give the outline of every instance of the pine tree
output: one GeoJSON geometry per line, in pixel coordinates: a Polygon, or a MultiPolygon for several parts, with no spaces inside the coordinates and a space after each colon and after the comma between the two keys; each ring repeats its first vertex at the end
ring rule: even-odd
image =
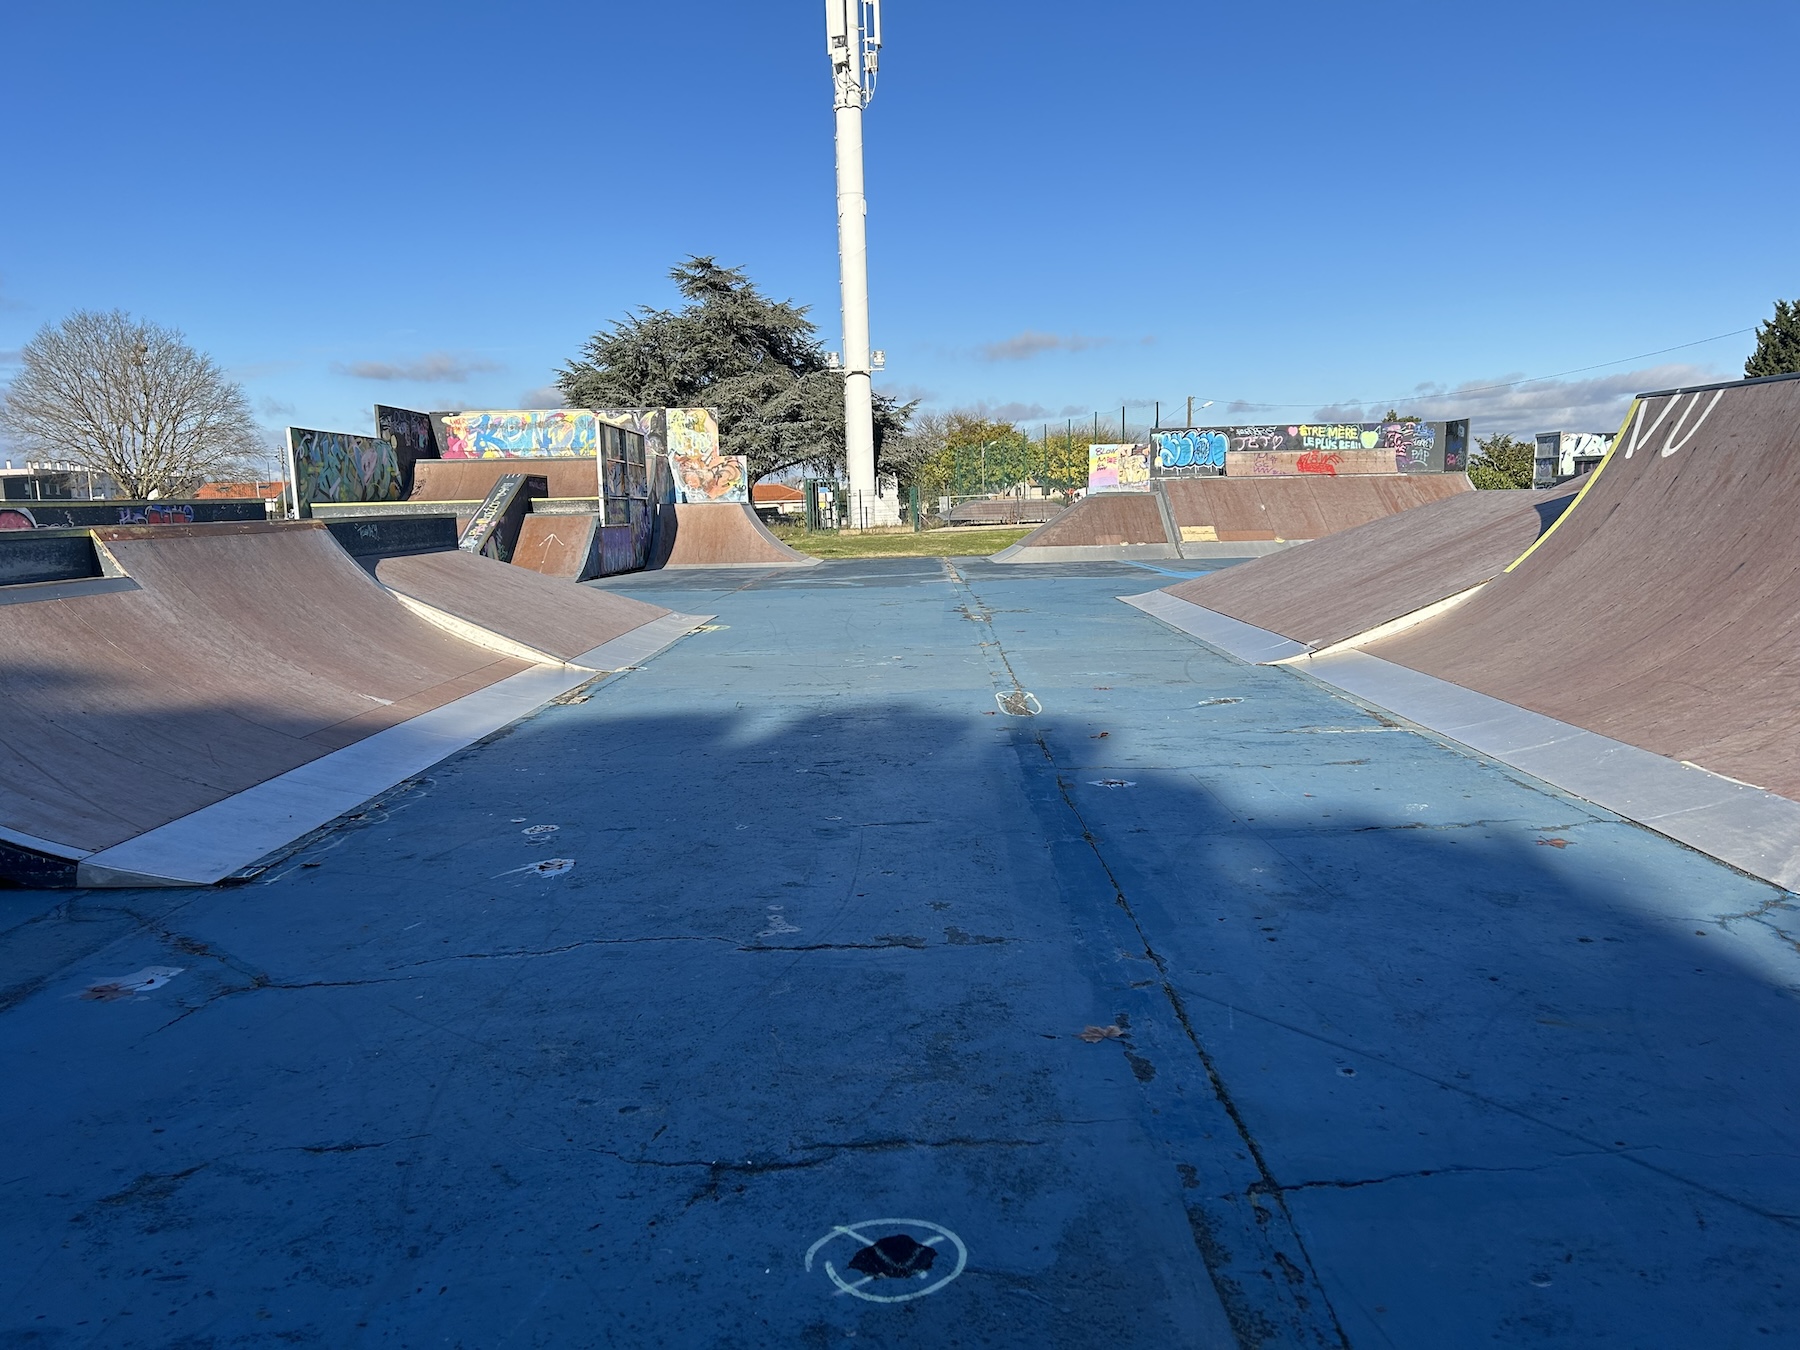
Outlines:
{"type": "Polygon", "coordinates": [[[1752,378],[1800,372],[1800,301],[1776,300],[1774,317],[1764,322],[1757,331],[1757,346],[1744,368],[1746,377],[1752,378]]]}
{"type": "MultiPolygon", "coordinates": [[[[722,452],[746,455],[753,481],[796,465],[841,466],[845,452],[843,375],[829,365],[806,307],[765,297],[741,269],[721,267],[710,257],[692,256],[669,273],[687,303],[680,311],[641,308],[588,340],[580,357],[567,363],[556,379],[570,405],[581,407],[712,407],[718,410],[722,452]]],[[[877,393],[874,412],[878,466],[885,468],[883,448],[899,439],[911,410],[877,393]]]]}

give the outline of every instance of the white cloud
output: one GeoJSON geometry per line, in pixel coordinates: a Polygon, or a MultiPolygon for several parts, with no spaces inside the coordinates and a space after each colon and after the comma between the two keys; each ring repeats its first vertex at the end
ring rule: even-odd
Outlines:
{"type": "MultiPolygon", "coordinates": [[[[1578,380],[1525,380],[1515,373],[1464,382],[1454,386],[1420,385],[1411,398],[1379,403],[1340,403],[1317,408],[1310,416],[1318,421],[1378,421],[1391,406],[1401,413],[1431,419],[1468,417],[1475,435],[1506,434],[1523,437],[1550,430],[1616,431],[1633,396],[1648,391],[1736,378],[1711,367],[1688,364],[1667,364],[1578,380]]],[[[1232,414],[1260,415],[1255,408],[1233,403],[1232,414]]]]}
{"type": "Polygon", "coordinates": [[[464,383],[474,374],[503,370],[502,365],[485,358],[459,355],[440,351],[425,354],[412,360],[394,361],[367,360],[349,363],[334,363],[332,369],[336,373],[367,380],[441,384],[464,383]]]}
{"type": "Polygon", "coordinates": [[[982,346],[978,351],[982,359],[990,362],[1024,360],[1053,351],[1078,352],[1109,345],[1113,339],[1076,334],[1062,335],[1039,332],[1028,329],[1010,338],[982,346]]]}

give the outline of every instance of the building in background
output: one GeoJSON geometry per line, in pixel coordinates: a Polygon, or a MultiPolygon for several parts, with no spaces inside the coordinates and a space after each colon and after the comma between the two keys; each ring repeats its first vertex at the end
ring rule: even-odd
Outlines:
{"type": "Polygon", "coordinates": [[[26,460],[16,468],[15,461],[8,459],[0,471],[0,501],[44,501],[97,500],[117,495],[113,481],[103,474],[93,472],[70,461],[48,461],[26,460]]]}
{"type": "Polygon", "coordinates": [[[1560,431],[1537,434],[1536,439],[1533,481],[1533,487],[1548,487],[1590,471],[1597,466],[1612,443],[1613,434],[1602,432],[1582,433],[1560,431]]]}
{"type": "Polygon", "coordinates": [[[769,481],[757,483],[752,490],[752,500],[756,513],[766,521],[775,518],[802,517],[805,513],[805,493],[801,488],[785,483],[769,481]]]}

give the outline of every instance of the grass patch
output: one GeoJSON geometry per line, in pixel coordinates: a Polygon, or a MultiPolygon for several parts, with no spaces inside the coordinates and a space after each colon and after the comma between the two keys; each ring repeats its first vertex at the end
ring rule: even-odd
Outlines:
{"type": "Polygon", "coordinates": [[[888,534],[846,532],[838,533],[812,533],[800,528],[777,526],[773,530],[781,540],[802,553],[821,558],[839,558],[889,556],[987,556],[1013,544],[1030,532],[1033,527],[958,527],[888,534]]]}

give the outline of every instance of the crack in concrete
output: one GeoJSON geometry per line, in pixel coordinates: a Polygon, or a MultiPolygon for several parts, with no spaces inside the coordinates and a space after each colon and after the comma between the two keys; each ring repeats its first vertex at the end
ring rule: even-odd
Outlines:
{"type": "Polygon", "coordinates": [[[910,950],[925,950],[928,945],[924,938],[911,935],[882,935],[872,942],[821,943],[784,945],[780,944],[750,944],[737,946],[736,951],[748,953],[835,951],[862,951],[903,949],[910,950]]]}
{"type": "Polygon", "coordinates": [[[1377,1177],[1353,1179],[1322,1179],[1303,1182],[1267,1185],[1259,1181],[1246,1188],[1245,1195],[1272,1194],[1286,1194],[1315,1189],[1350,1190],[1402,1181],[1436,1177],[1493,1174],[1516,1174],[1541,1172],[1578,1159],[1620,1156],[1616,1150],[1597,1149],[1558,1155],[1541,1163],[1490,1167],[1451,1164],[1436,1168],[1411,1170],[1377,1177]]]}
{"type": "MultiPolygon", "coordinates": [[[[1290,1287],[1293,1306],[1310,1333],[1331,1337],[1341,1350],[1350,1350],[1350,1341],[1266,1159],[1209,1051],[1204,1046],[1171,977],[1166,960],[1154,947],[1081,809],[1041,727],[1019,727],[1019,735],[1036,746],[1064,809],[1070,814],[1145,954],[1158,971],[1160,991],[1195,1054],[1212,1093],[1229,1120],[1258,1175],[1258,1184],[1268,1188],[1256,1203],[1269,1203],[1281,1213],[1286,1239],[1294,1245],[1306,1267],[1302,1270],[1272,1242],[1270,1258],[1281,1266],[1290,1287]],[[1322,1317],[1310,1311],[1314,1296],[1323,1306],[1322,1317]]],[[[1277,1335],[1260,1311],[1247,1305],[1227,1272],[1228,1254],[1207,1225],[1195,1223],[1195,1210],[1189,1209],[1190,1222],[1195,1228],[1196,1244],[1234,1330],[1246,1344],[1261,1344],[1277,1335]]],[[[1016,687],[1022,687],[999,640],[991,645],[1016,687]]],[[[950,578],[974,598],[972,587],[946,558],[945,569],[950,578]]],[[[1378,713],[1362,709],[1381,725],[1366,730],[1398,729],[1398,724],[1378,713]]],[[[1139,1081],[1149,1081],[1150,1076],[1131,1065],[1139,1081]]],[[[1268,1218],[1258,1213],[1258,1225],[1265,1225],[1268,1218]]]]}
{"type": "Polygon", "coordinates": [[[613,946],[689,942],[734,943],[735,939],[711,935],[654,935],[641,937],[585,939],[549,948],[537,949],[521,949],[453,954],[410,963],[402,969],[412,969],[457,961],[486,960],[513,960],[558,955],[587,948],[613,946]]]}

